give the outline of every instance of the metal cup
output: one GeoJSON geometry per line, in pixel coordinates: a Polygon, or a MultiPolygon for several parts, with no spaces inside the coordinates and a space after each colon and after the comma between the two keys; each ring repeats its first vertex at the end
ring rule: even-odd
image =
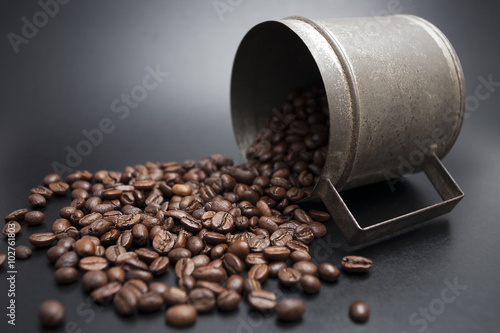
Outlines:
{"type": "Polygon", "coordinates": [[[285,95],[293,89],[323,82],[329,106],[330,128],[327,158],[321,176],[312,193],[306,200],[322,200],[349,244],[354,245],[374,240],[451,211],[464,194],[440,162],[452,147],[461,129],[465,107],[465,86],[462,68],[453,47],[443,34],[432,24],[418,17],[407,15],[393,15],[380,20],[374,17],[360,18],[311,20],[303,17],[291,17],[281,20],[264,22],[251,29],[241,42],[234,61],[231,84],[231,107],[234,132],[242,156],[273,110],[280,105],[285,95]],[[361,228],[338,193],[341,191],[423,170],[442,198],[442,202],[365,228],[361,228]]]}

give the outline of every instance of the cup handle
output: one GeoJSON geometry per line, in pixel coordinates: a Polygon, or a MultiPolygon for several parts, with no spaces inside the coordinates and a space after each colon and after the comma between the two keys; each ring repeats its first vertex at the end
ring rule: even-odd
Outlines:
{"type": "Polygon", "coordinates": [[[430,219],[441,215],[450,212],[463,197],[463,192],[434,153],[426,157],[422,167],[427,176],[441,197],[443,201],[421,209],[363,228],[362,229],[341,197],[338,192],[329,179],[323,178],[318,184],[319,187],[318,192],[338,227],[349,245],[357,245],[375,240],[388,235],[408,228],[430,219]]]}

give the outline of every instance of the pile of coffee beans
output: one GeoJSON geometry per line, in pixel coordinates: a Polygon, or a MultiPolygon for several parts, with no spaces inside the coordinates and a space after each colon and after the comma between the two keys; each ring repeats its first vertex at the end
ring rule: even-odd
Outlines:
{"type": "MultiPolygon", "coordinates": [[[[321,280],[329,282],[336,281],[341,271],[331,263],[313,264],[308,246],[313,240],[326,234],[324,223],[331,218],[327,212],[314,209],[304,210],[297,203],[310,194],[319,178],[326,156],[328,141],[328,111],[324,90],[317,88],[311,91],[291,93],[278,114],[273,115],[247,151],[248,162],[236,165],[232,159],[216,154],[196,162],[192,160],[164,163],[148,162],[143,165],[127,166],[122,172],[102,170],[94,173],[78,171],[67,176],[64,181],[56,174],[47,175],[43,180],[43,185],[33,188],[28,200],[33,209],[43,208],[51,197],[70,194],[71,204],[59,210],[60,217],[52,222],[50,231],[31,234],[28,241],[36,248],[47,248],[46,257],[54,266],[54,279],[59,284],[71,284],[79,280],[83,289],[98,304],[113,304],[119,315],[130,316],[138,312],[155,312],[167,308],[165,315],[167,323],[174,326],[188,326],[195,322],[198,314],[217,308],[221,311],[235,311],[242,300],[246,300],[252,308],[262,311],[275,310],[279,319],[285,321],[299,321],[305,311],[305,304],[299,299],[285,299],[278,304],[275,294],[264,289],[263,285],[268,278],[277,278],[284,287],[299,287],[306,293],[318,293],[321,287],[321,280]],[[167,272],[170,265],[177,278],[177,286],[168,286],[156,278],[167,272]]],[[[22,219],[27,226],[43,224],[45,217],[42,212],[23,208],[6,215],[4,234],[20,232],[22,219]]],[[[64,307],[58,301],[48,301],[39,308],[40,323],[54,328],[64,320],[64,307]]],[[[366,258],[351,256],[343,259],[340,265],[349,272],[362,273],[370,269],[372,262],[366,258]]],[[[358,321],[368,320],[368,308],[357,303],[351,307],[351,316],[358,321]]],[[[16,259],[29,259],[32,250],[24,245],[16,248],[16,259]]]]}

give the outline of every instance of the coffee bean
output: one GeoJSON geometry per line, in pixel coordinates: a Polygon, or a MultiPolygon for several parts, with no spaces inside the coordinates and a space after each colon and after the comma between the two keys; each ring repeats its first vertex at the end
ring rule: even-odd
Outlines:
{"type": "Polygon", "coordinates": [[[295,240],[290,240],[292,241],[287,242],[286,247],[293,251],[303,250],[304,251],[309,252],[309,247],[305,244],[299,241],[295,240]]]}
{"type": "Polygon", "coordinates": [[[349,272],[361,273],[365,273],[369,271],[369,270],[372,266],[372,260],[369,259],[364,257],[358,256],[346,256],[342,258],[341,264],[343,269],[349,272]]]}
{"type": "Polygon", "coordinates": [[[70,284],[76,282],[78,278],[78,270],[73,267],[64,267],[57,269],[54,273],[54,277],[55,281],[59,284],[70,284]]]}
{"type": "Polygon", "coordinates": [[[81,257],[93,256],[94,255],[96,246],[95,245],[91,240],[87,239],[80,239],[75,242],[74,247],[73,247],[75,252],[81,257]]]}
{"type": "Polygon", "coordinates": [[[288,248],[281,246],[270,246],[263,249],[263,254],[266,259],[272,261],[284,261],[288,258],[290,254],[290,250],[288,248]]]}
{"type": "Polygon", "coordinates": [[[32,208],[41,208],[45,207],[46,203],[46,198],[39,194],[32,194],[28,197],[28,201],[32,208]]]}
{"type": "Polygon", "coordinates": [[[299,271],[293,268],[287,267],[288,268],[284,268],[278,272],[278,278],[280,282],[283,286],[290,287],[294,286],[300,279],[302,275],[299,271]]]}
{"type": "Polygon", "coordinates": [[[65,253],[69,251],[64,247],[65,246],[60,245],[56,245],[47,250],[46,255],[46,256],[50,263],[54,263],[65,253]]]}
{"type": "Polygon", "coordinates": [[[340,273],[339,269],[335,266],[329,263],[321,263],[318,267],[318,274],[321,279],[325,281],[331,282],[336,281],[340,273]]]}
{"type": "Polygon", "coordinates": [[[251,278],[246,278],[243,282],[243,292],[244,290],[245,294],[248,294],[255,290],[262,290],[261,283],[255,279],[251,278]]]}
{"type": "Polygon", "coordinates": [[[167,310],[165,315],[166,319],[166,322],[170,325],[177,327],[185,327],[193,325],[196,321],[197,315],[197,311],[194,306],[185,304],[176,305],[171,307],[167,310]]]}
{"type": "Polygon", "coordinates": [[[59,175],[54,173],[53,174],[49,174],[44,177],[43,181],[43,185],[47,186],[52,183],[59,182],[61,179],[59,175]]]}
{"type": "Polygon", "coordinates": [[[60,246],[64,247],[68,251],[73,249],[74,243],[77,241],[73,238],[69,237],[63,237],[58,240],[57,245],[60,246]]]}
{"type": "Polygon", "coordinates": [[[327,234],[327,230],[325,225],[323,223],[317,222],[313,222],[309,225],[311,228],[315,238],[319,238],[323,237],[327,234]]]}
{"type": "Polygon", "coordinates": [[[70,185],[64,182],[55,182],[48,185],[49,189],[56,195],[61,196],[65,194],[69,189],[70,185]]]}
{"type": "Polygon", "coordinates": [[[70,251],[63,254],[59,257],[55,263],[55,268],[68,267],[77,267],[80,259],[79,258],[75,251],[70,251]]]}
{"type": "Polygon", "coordinates": [[[227,251],[227,253],[231,253],[237,256],[241,259],[244,260],[246,256],[250,253],[250,247],[248,241],[244,240],[238,240],[231,243],[227,251]]]}
{"type": "Polygon", "coordinates": [[[171,250],[168,254],[168,257],[172,263],[178,263],[176,262],[184,258],[189,258],[191,257],[191,253],[189,250],[179,247],[181,248],[175,248],[171,250]]]}
{"type": "Polygon", "coordinates": [[[187,196],[191,194],[191,188],[188,186],[184,184],[175,184],[172,188],[172,192],[176,195],[183,196],[187,196]]]}
{"type": "Polygon", "coordinates": [[[282,269],[287,267],[287,266],[286,262],[282,261],[275,261],[268,264],[269,272],[269,277],[273,277],[273,278],[278,276],[278,272],[282,269]]]}
{"type": "Polygon", "coordinates": [[[37,233],[31,234],[29,238],[29,242],[34,246],[38,248],[46,247],[52,244],[56,239],[57,238],[55,234],[51,232],[44,232],[42,233],[37,233]]]}
{"type": "Polygon", "coordinates": [[[243,291],[243,283],[244,279],[241,276],[237,275],[232,275],[226,280],[226,284],[225,285],[227,290],[233,290],[241,294],[243,291]]]}
{"type": "Polygon", "coordinates": [[[278,319],[284,321],[288,322],[301,321],[302,317],[305,312],[305,305],[303,301],[299,299],[295,299],[287,298],[282,301],[278,304],[276,308],[276,312],[278,319]]]}
{"type": "Polygon", "coordinates": [[[8,235],[14,235],[18,234],[21,230],[21,226],[18,222],[14,221],[11,221],[7,223],[3,226],[2,233],[3,234],[8,237],[10,236],[8,235]]]}
{"type": "Polygon", "coordinates": [[[107,284],[108,282],[108,278],[106,274],[102,271],[89,271],[84,274],[82,278],[82,286],[85,292],[90,292],[103,286],[107,284]]]}
{"type": "Polygon", "coordinates": [[[120,290],[122,286],[121,283],[117,282],[110,282],[92,291],[90,295],[91,297],[94,301],[95,302],[99,304],[106,304],[110,302],[118,291],[120,290]]]}
{"type": "Polygon", "coordinates": [[[302,242],[306,244],[308,244],[312,242],[314,238],[314,234],[311,227],[310,226],[305,224],[301,224],[294,231],[294,233],[293,237],[297,240],[302,242]]]}
{"type": "Polygon", "coordinates": [[[135,311],[137,307],[137,302],[138,296],[131,286],[124,286],[113,296],[113,304],[118,314],[124,316],[128,316],[132,315],[135,311]]]}
{"type": "Polygon", "coordinates": [[[117,282],[123,283],[125,280],[126,274],[125,276],[125,271],[120,267],[112,267],[108,270],[107,274],[108,280],[110,282],[116,281],[117,282]]]}
{"type": "MultiPolygon", "coordinates": [[[[108,247],[105,252],[105,256],[107,260],[113,263],[116,263],[117,259],[120,255],[125,253],[127,252],[125,248],[123,246],[119,245],[115,245],[108,247]]],[[[135,256],[138,256],[135,254],[134,252],[135,256]]]]}
{"type": "Polygon", "coordinates": [[[37,186],[39,187],[32,188],[31,191],[32,194],[38,194],[42,195],[45,199],[48,199],[52,197],[53,195],[53,191],[48,188],[44,186],[37,186]]]}
{"type": "Polygon", "coordinates": [[[248,244],[252,252],[262,252],[267,248],[269,247],[271,243],[269,238],[265,235],[259,235],[254,237],[253,237],[249,240],[248,244]]]}
{"type": "Polygon", "coordinates": [[[156,292],[161,295],[170,288],[164,283],[162,282],[154,282],[149,285],[149,290],[153,292],[156,292]]]}
{"type": "Polygon", "coordinates": [[[170,306],[179,304],[183,304],[187,303],[188,299],[187,293],[179,288],[171,287],[162,294],[163,297],[167,305],[170,306]]]}
{"type": "Polygon", "coordinates": [[[4,219],[6,222],[13,221],[17,221],[23,219],[23,218],[27,212],[28,214],[28,209],[24,208],[13,211],[4,218],[4,219]]]}
{"type": "Polygon", "coordinates": [[[48,300],[41,304],[38,310],[38,317],[41,324],[46,328],[55,328],[61,325],[64,320],[65,314],[65,309],[62,303],[58,301],[54,300],[48,300]]]}
{"type": "Polygon", "coordinates": [[[222,283],[226,280],[227,276],[227,275],[226,271],[222,268],[213,267],[209,266],[203,266],[195,269],[192,274],[195,279],[200,280],[212,281],[213,282],[222,283]]]}
{"type": "Polygon", "coordinates": [[[199,280],[200,281],[195,281],[195,287],[198,288],[202,288],[210,290],[215,296],[219,296],[218,295],[226,290],[227,289],[217,283],[209,281],[199,280]]]}
{"type": "Polygon", "coordinates": [[[93,256],[88,256],[90,257],[85,257],[81,259],[79,263],[79,267],[81,270],[88,271],[101,270],[105,270],[108,266],[108,261],[104,258],[93,256]]]}
{"type": "Polygon", "coordinates": [[[245,264],[250,267],[260,264],[266,264],[269,262],[263,257],[265,256],[261,253],[250,253],[245,259],[245,264]]]}
{"type": "Polygon", "coordinates": [[[153,291],[149,291],[149,292],[142,294],[138,299],[137,305],[140,312],[153,312],[157,311],[161,309],[164,303],[164,300],[161,294],[157,292],[153,291]]]}
{"type": "Polygon", "coordinates": [[[209,312],[214,308],[216,304],[216,300],[214,294],[210,290],[203,288],[195,288],[189,292],[189,301],[195,308],[199,312],[209,312]]]}
{"type": "Polygon", "coordinates": [[[195,268],[208,265],[210,263],[210,259],[208,256],[201,254],[196,256],[195,256],[192,258],[191,258],[195,266],[195,268]]]}
{"type": "Polygon", "coordinates": [[[195,269],[195,265],[193,261],[189,258],[183,258],[179,260],[178,260],[175,266],[175,273],[178,279],[179,278],[180,278],[187,275],[191,275],[195,269]]]}
{"type": "Polygon", "coordinates": [[[224,243],[228,242],[227,241],[227,237],[223,234],[216,232],[206,232],[204,239],[209,245],[216,245],[224,243]]]}
{"type": "Polygon", "coordinates": [[[311,259],[311,257],[308,252],[307,252],[303,250],[296,250],[298,251],[294,251],[290,254],[290,258],[292,262],[306,261],[310,261],[311,259]]]}
{"type": "Polygon", "coordinates": [[[31,226],[40,225],[43,221],[45,217],[45,216],[42,212],[38,211],[29,211],[31,212],[27,212],[24,217],[24,221],[29,225],[31,226]]]}
{"type": "Polygon", "coordinates": [[[329,220],[330,219],[330,215],[326,212],[314,209],[312,209],[308,211],[308,215],[314,220],[322,222],[325,222],[329,220]]]}
{"type": "Polygon", "coordinates": [[[273,293],[265,290],[261,290],[257,289],[252,291],[248,294],[248,301],[252,308],[261,311],[268,311],[274,309],[276,306],[276,295],[273,293]]]}
{"type": "Polygon", "coordinates": [[[22,245],[15,247],[15,258],[20,260],[24,260],[29,258],[32,254],[32,250],[29,247],[22,245]]]}
{"type": "Polygon", "coordinates": [[[243,264],[239,257],[232,253],[226,253],[223,258],[223,263],[224,267],[228,273],[229,275],[240,274],[243,270],[243,264]]]}
{"type": "Polygon", "coordinates": [[[167,269],[170,263],[170,259],[168,257],[164,256],[159,256],[150,264],[149,269],[153,275],[160,275],[166,272],[167,269]]]}
{"type": "Polygon", "coordinates": [[[367,321],[368,321],[370,314],[370,310],[367,304],[363,301],[358,300],[353,302],[350,306],[349,311],[349,315],[352,320],[356,322],[363,323],[367,321]]]}
{"type": "MultiPolygon", "coordinates": [[[[230,232],[234,227],[234,217],[230,214],[226,212],[222,211],[220,211],[212,218],[212,222],[211,224],[214,231],[225,233],[230,232]]],[[[218,202],[220,201],[215,201],[218,202]]]]}
{"type": "Polygon", "coordinates": [[[233,311],[237,309],[239,304],[241,300],[241,295],[237,292],[233,290],[225,290],[217,296],[217,300],[216,301],[218,309],[222,311],[233,311]]]}
{"type": "Polygon", "coordinates": [[[160,230],[155,236],[152,243],[154,250],[158,252],[160,254],[168,254],[173,247],[174,247],[175,241],[171,233],[165,230],[160,230]]]}
{"type": "Polygon", "coordinates": [[[316,277],[312,275],[307,274],[302,276],[300,279],[300,283],[304,292],[311,294],[319,292],[321,285],[321,284],[320,280],[316,277]]]}
{"type": "Polygon", "coordinates": [[[252,266],[248,272],[247,277],[251,279],[255,279],[261,283],[265,281],[269,275],[269,270],[268,265],[264,264],[259,264],[252,266]]]}

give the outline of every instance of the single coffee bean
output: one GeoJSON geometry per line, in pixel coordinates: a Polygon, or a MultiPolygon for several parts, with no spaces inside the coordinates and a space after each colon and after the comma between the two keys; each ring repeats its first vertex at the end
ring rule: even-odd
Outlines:
{"type": "Polygon", "coordinates": [[[164,300],[161,294],[152,290],[141,295],[138,299],[137,305],[140,312],[154,312],[160,310],[164,303],[164,300]]]}
{"type": "Polygon", "coordinates": [[[124,286],[113,296],[113,304],[118,314],[125,316],[131,316],[135,311],[137,307],[137,301],[138,297],[136,293],[133,288],[134,287],[128,286],[124,286]]]}
{"type": "Polygon", "coordinates": [[[183,304],[179,304],[171,307],[167,310],[165,315],[166,319],[166,322],[170,325],[177,327],[185,327],[193,325],[196,321],[197,317],[197,312],[196,308],[192,305],[183,304]]]}
{"type": "Polygon", "coordinates": [[[59,257],[55,263],[55,268],[57,269],[63,267],[77,267],[80,260],[77,254],[73,251],[70,251],[63,254],[59,257]]]}
{"type": "Polygon", "coordinates": [[[290,254],[290,250],[286,247],[280,246],[270,246],[263,249],[263,254],[266,259],[272,261],[284,261],[288,258],[290,254]]]}
{"type": "Polygon", "coordinates": [[[203,250],[204,246],[203,240],[200,237],[196,236],[191,236],[193,237],[189,237],[186,242],[186,249],[187,249],[193,254],[191,255],[196,255],[200,253],[203,250]]]}
{"type": "Polygon", "coordinates": [[[48,188],[44,186],[37,186],[39,187],[32,188],[31,191],[32,194],[38,194],[42,195],[45,199],[50,199],[53,195],[53,191],[48,188]]]}
{"type": "Polygon", "coordinates": [[[313,222],[309,225],[311,228],[315,238],[320,238],[325,236],[327,232],[326,226],[323,224],[319,222],[313,222]]]}
{"type": "Polygon", "coordinates": [[[172,188],[172,192],[176,195],[182,196],[186,196],[190,195],[192,190],[191,189],[190,187],[184,184],[175,184],[172,188]]]}
{"type": "Polygon", "coordinates": [[[47,186],[52,183],[59,182],[61,179],[59,175],[54,173],[53,173],[45,176],[43,180],[43,185],[47,186]]]}
{"type": "Polygon", "coordinates": [[[226,279],[227,278],[227,274],[225,270],[224,269],[220,267],[207,266],[203,266],[195,269],[192,274],[195,279],[198,280],[203,280],[215,282],[219,283],[223,283],[226,279]]]}
{"type": "Polygon", "coordinates": [[[189,301],[195,308],[199,312],[209,312],[214,308],[216,304],[216,300],[214,294],[210,290],[203,288],[195,288],[189,292],[189,301]]]}
{"type": "Polygon", "coordinates": [[[69,251],[73,249],[74,243],[77,241],[73,238],[69,237],[63,237],[58,240],[57,245],[60,246],[64,247],[65,249],[69,251]]]}
{"type": "Polygon", "coordinates": [[[165,230],[160,230],[155,236],[152,243],[153,249],[159,253],[160,254],[169,254],[167,253],[171,251],[174,246],[175,242],[174,238],[171,233],[165,230]]]}
{"type": "Polygon", "coordinates": [[[325,222],[329,220],[330,219],[330,215],[326,212],[314,209],[312,209],[308,211],[308,215],[314,220],[322,222],[325,222]]]}
{"type": "Polygon", "coordinates": [[[268,264],[269,272],[269,277],[273,277],[273,278],[278,276],[278,272],[282,269],[287,267],[287,266],[286,262],[282,261],[275,261],[268,264]]]}
{"type": "Polygon", "coordinates": [[[180,304],[184,304],[187,303],[188,299],[187,293],[179,288],[171,287],[162,294],[166,304],[169,306],[180,304]]]}
{"type": "Polygon", "coordinates": [[[183,258],[178,261],[177,262],[175,266],[175,273],[178,279],[179,278],[180,278],[187,275],[191,275],[195,269],[195,265],[192,259],[188,258],[183,258]]]}
{"type": "Polygon", "coordinates": [[[215,246],[215,245],[222,244],[227,242],[227,238],[224,234],[216,232],[206,232],[204,239],[207,244],[215,246]]]}
{"type": "Polygon", "coordinates": [[[248,294],[255,290],[260,290],[262,289],[261,284],[260,282],[254,279],[250,278],[246,278],[243,282],[243,290],[245,294],[248,294]]]}
{"type": "Polygon", "coordinates": [[[338,277],[340,274],[340,270],[335,266],[329,263],[321,263],[318,267],[318,274],[321,279],[325,281],[330,282],[336,281],[338,277]]]}
{"type": "Polygon", "coordinates": [[[154,282],[149,285],[149,289],[150,291],[159,293],[161,295],[170,288],[164,283],[162,282],[154,282]]]}
{"type": "Polygon", "coordinates": [[[232,242],[229,247],[227,251],[227,253],[231,253],[237,256],[243,261],[250,252],[250,249],[248,241],[244,240],[237,240],[233,242],[232,242]]]}
{"type": "Polygon", "coordinates": [[[316,277],[312,275],[303,275],[300,279],[300,283],[305,293],[311,294],[319,292],[321,285],[321,284],[320,280],[316,277]]]}
{"type": "Polygon", "coordinates": [[[78,278],[78,270],[73,267],[64,267],[57,269],[54,273],[54,277],[55,281],[59,284],[70,284],[76,282],[78,278]]]}
{"type": "Polygon", "coordinates": [[[184,258],[189,258],[191,257],[191,253],[188,249],[180,247],[181,248],[175,248],[171,250],[168,254],[168,257],[172,263],[176,263],[180,260],[184,258]]]}
{"type": "Polygon", "coordinates": [[[170,263],[170,259],[168,257],[164,256],[160,256],[151,262],[151,263],[149,267],[150,272],[155,275],[160,275],[166,272],[167,269],[170,263]]]}
{"type": "Polygon", "coordinates": [[[32,254],[32,250],[29,247],[22,245],[15,247],[15,258],[20,260],[24,260],[29,258],[32,254]]]}
{"type": "Polygon", "coordinates": [[[250,267],[260,264],[266,264],[269,262],[263,257],[265,256],[261,253],[250,253],[245,259],[245,264],[250,267]]]}
{"type": "Polygon", "coordinates": [[[7,223],[3,226],[2,233],[3,234],[8,237],[10,236],[8,235],[14,235],[18,234],[21,230],[21,226],[18,222],[14,221],[11,221],[7,223]]]}
{"type": "Polygon", "coordinates": [[[225,288],[229,290],[233,290],[241,294],[243,290],[243,284],[244,280],[243,277],[242,277],[238,275],[231,275],[227,280],[226,279],[225,288]]]}
{"type": "Polygon", "coordinates": [[[197,281],[190,275],[185,275],[178,279],[177,283],[179,288],[188,292],[195,288],[196,286],[197,281]]]}
{"type": "Polygon", "coordinates": [[[288,268],[284,268],[278,272],[278,278],[280,282],[283,286],[290,287],[294,286],[300,279],[302,274],[297,270],[293,268],[287,267],[288,268]]]}
{"type": "Polygon", "coordinates": [[[28,197],[28,201],[32,208],[41,208],[45,207],[46,203],[46,198],[39,194],[32,194],[28,197]]]}
{"type": "Polygon", "coordinates": [[[39,225],[43,222],[45,217],[44,213],[43,213],[39,211],[29,211],[31,212],[27,212],[24,217],[24,221],[29,225],[32,226],[39,225]]]}
{"type": "Polygon", "coordinates": [[[270,242],[270,238],[265,235],[258,235],[256,236],[251,238],[248,242],[248,244],[252,252],[263,252],[265,248],[269,247],[271,243],[270,242]]]}
{"type": "Polygon", "coordinates": [[[139,296],[147,292],[148,290],[148,286],[144,281],[137,279],[130,279],[123,285],[124,287],[127,286],[132,287],[132,289],[135,293],[138,297],[139,296]]]}
{"type": "Polygon", "coordinates": [[[118,291],[120,290],[122,286],[121,283],[117,282],[110,282],[92,291],[90,295],[91,297],[94,301],[95,302],[99,304],[106,304],[110,302],[118,291]]]}
{"type": "Polygon", "coordinates": [[[104,258],[93,256],[88,256],[90,257],[85,257],[81,259],[79,263],[79,267],[81,270],[88,271],[101,270],[105,270],[108,266],[108,261],[104,258]]]}
{"type": "Polygon", "coordinates": [[[201,254],[199,255],[197,255],[190,259],[194,262],[195,268],[208,265],[210,263],[210,259],[208,256],[201,254]]]}
{"type": "Polygon", "coordinates": [[[120,267],[116,267],[116,266],[110,268],[107,273],[108,281],[111,282],[115,281],[118,282],[123,283],[125,280],[125,271],[120,267]]]}
{"type": "Polygon", "coordinates": [[[308,252],[307,252],[303,250],[296,250],[298,251],[293,251],[290,255],[290,257],[291,261],[295,263],[301,261],[310,261],[311,259],[311,257],[308,252]]]}
{"type": "Polygon", "coordinates": [[[247,277],[251,279],[255,279],[261,283],[265,281],[269,275],[269,270],[268,265],[264,264],[259,264],[252,266],[248,272],[247,277]]]}
{"type": "Polygon", "coordinates": [[[13,211],[4,218],[5,222],[13,221],[17,221],[23,219],[26,213],[28,213],[28,209],[24,208],[13,211]]]}
{"type": "Polygon", "coordinates": [[[34,246],[38,248],[46,247],[52,244],[56,239],[57,238],[55,234],[51,232],[44,232],[42,233],[37,233],[31,234],[29,238],[29,242],[34,246]]]}
{"type": "Polygon", "coordinates": [[[363,323],[367,321],[368,321],[370,314],[370,310],[367,304],[363,301],[358,300],[353,302],[350,306],[349,311],[349,315],[352,320],[356,322],[363,323]]]}
{"type": "Polygon", "coordinates": [[[294,240],[287,242],[286,247],[293,251],[303,250],[304,251],[309,252],[309,247],[305,244],[297,240],[294,240]]]}
{"type": "Polygon", "coordinates": [[[48,185],[49,189],[56,195],[61,196],[65,194],[69,189],[70,188],[69,184],[68,184],[64,182],[55,182],[48,185]]]}
{"type": "Polygon", "coordinates": [[[287,298],[282,301],[278,304],[276,308],[276,312],[278,319],[283,321],[290,322],[301,321],[302,317],[305,312],[305,305],[302,300],[298,299],[287,298]]]}
{"type": "Polygon", "coordinates": [[[272,233],[273,234],[270,236],[270,240],[273,246],[285,246],[289,241],[293,240],[293,231],[283,229],[279,229],[272,233]]]}
{"type": "Polygon", "coordinates": [[[341,264],[343,269],[349,272],[361,273],[365,273],[369,271],[369,270],[372,266],[372,260],[369,259],[364,257],[358,256],[346,256],[342,258],[341,264]]]}
{"type": "Polygon", "coordinates": [[[223,258],[223,265],[229,275],[240,274],[243,270],[243,264],[239,257],[232,253],[226,253],[223,258]]]}
{"type": "Polygon", "coordinates": [[[217,296],[217,300],[216,301],[218,309],[222,311],[233,311],[237,309],[239,304],[241,300],[241,295],[237,292],[233,290],[225,290],[217,296]]]}
{"type": "Polygon", "coordinates": [[[66,247],[60,245],[56,245],[47,250],[46,255],[46,256],[50,263],[54,263],[65,253],[69,251],[65,248],[66,247]]]}
{"type": "Polygon", "coordinates": [[[305,224],[301,224],[294,230],[294,234],[293,237],[297,240],[307,244],[311,243],[314,239],[314,234],[311,227],[309,225],[305,224]]]}
{"type": "Polygon", "coordinates": [[[58,301],[54,300],[48,300],[41,304],[38,310],[38,317],[41,324],[46,328],[52,329],[57,327],[61,325],[64,320],[65,314],[65,309],[62,303],[58,301]]]}
{"type": "Polygon", "coordinates": [[[293,264],[292,268],[298,270],[301,274],[306,275],[315,275],[318,271],[318,269],[316,265],[309,261],[298,261],[293,264]]]}
{"type": "Polygon", "coordinates": [[[80,239],[75,242],[73,249],[80,257],[94,256],[96,246],[95,245],[90,239],[80,239]]]}
{"type": "Polygon", "coordinates": [[[268,311],[274,309],[276,306],[276,296],[274,293],[264,290],[252,290],[248,295],[248,301],[252,308],[261,311],[268,311]]]}

